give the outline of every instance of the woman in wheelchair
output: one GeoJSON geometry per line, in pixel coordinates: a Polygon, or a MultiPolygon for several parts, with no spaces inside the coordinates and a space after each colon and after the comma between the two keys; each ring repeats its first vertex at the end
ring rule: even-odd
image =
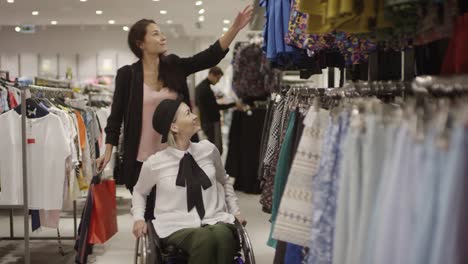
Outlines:
{"type": "Polygon", "coordinates": [[[232,264],[238,245],[236,241],[236,229],[233,224],[236,218],[242,223],[246,223],[245,219],[241,216],[234,189],[225,172],[219,151],[213,144],[205,140],[198,143],[190,143],[190,138],[201,129],[197,121],[197,116],[193,114],[188,106],[179,100],[163,100],[155,111],[153,118],[153,128],[162,135],[162,143],[168,142],[168,148],[151,156],[143,164],[138,181],[134,189],[132,203],[132,211],[134,222],[133,232],[136,237],[140,237],[147,233],[147,228],[144,218],[146,197],[156,184],[156,200],[153,224],[158,235],[161,239],[163,244],[170,244],[182,249],[189,255],[188,264],[232,264]]]}

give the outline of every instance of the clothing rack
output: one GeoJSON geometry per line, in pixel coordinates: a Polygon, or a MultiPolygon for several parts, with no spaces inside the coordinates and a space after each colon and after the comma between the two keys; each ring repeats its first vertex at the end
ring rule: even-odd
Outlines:
{"type": "Polygon", "coordinates": [[[89,102],[98,101],[105,101],[110,103],[112,100],[113,94],[109,93],[93,92],[89,92],[91,93],[88,93],[89,102]]]}
{"type": "Polygon", "coordinates": [[[45,88],[66,88],[70,89],[71,87],[71,82],[69,81],[56,80],[52,79],[43,78],[35,77],[35,86],[39,86],[45,88]]]}
{"type": "Polygon", "coordinates": [[[73,90],[68,88],[59,88],[44,86],[34,85],[30,85],[28,86],[29,90],[34,90],[40,92],[58,92],[63,94],[64,93],[68,95],[73,95],[73,90]]]}
{"type": "Polygon", "coordinates": [[[406,98],[408,96],[412,96],[416,98],[422,99],[428,96],[433,98],[442,97],[454,97],[468,94],[468,75],[459,75],[455,76],[444,77],[428,76],[423,76],[417,77],[412,81],[369,81],[347,82],[343,87],[335,88],[321,88],[313,87],[313,82],[309,84],[298,82],[282,82],[281,96],[291,96],[293,99],[292,105],[298,104],[302,106],[309,105],[313,103],[310,99],[317,99],[324,108],[336,105],[340,99],[349,98],[376,97],[385,101],[388,100],[392,101],[396,97],[406,98]]]}
{"type": "Polygon", "coordinates": [[[459,94],[468,92],[468,75],[458,75],[456,76],[447,77],[425,76],[420,76],[415,78],[411,85],[412,91],[416,93],[430,93],[436,95],[459,94]]]}
{"type": "MultiPolygon", "coordinates": [[[[8,237],[0,238],[0,240],[24,240],[24,264],[31,264],[30,251],[30,240],[58,240],[59,248],[59,252],[63,257],[65,253],[62,246],[62,240],[76,240],[77,234],[77,202],[73,200],[74,235],[70,237],[61,237],[59,229],[57,227],[57,237],[31,237],[29,230],[29,209],[28,192],[27,194],[28,187],[27,174],[28,176],[27,151],[27,144],[26,127],[27,111],[26,100],[30,91],[31,90],[52,92],[69,93],[73,94],[73,91],[70,89],[56,88],[32,85],[26,86],[19,86],[15,85],[16,88],[20,89],[21,93],[21,122],[22,148],[23,190],[23,205],[0,205],[0,209],[9,209],[10,231],[10,236],[8,237]],[[24,237],[15,237],[14,232],[13,209],[23,209],[24,227],[24,237]]],[[[4,82],[8,84],[10,82],[4,82]]]]}
{"type": "MultiPolygon", "coordinates": [[[[266,134],[268,140],[263,140],[263,144],[268,147],[269,140],[268,135],[271,137],[274,137],[279,134],[284,136],[284,131],[295,131],[289,134],[292,135],[287,141],[281,141],[284,139],[277,140],[277,142],[274,142],[276,147],[271,149],[265,148],[268,150],[274,151],[275,153],[279,153],[281,151],[288,154],[293,153],[300,154],[295,156],[304,155],[305,158],[300,157],[299,159],[295,158],[291,160],[281,161],[285,163],[278,163],[282,160],[279,158],[274,159],[273,165],[271,160],[264,159],[265,161],[266,166],[268,166],[266,170],[274,166],[280,166],[277,164],[282,164],[283,167],[287,161],[289,167],[287,173],[289,178],[285,178],[287,179],[282,184],[284,188],[281,192],[279,196],[280,197],[279,204],[280,206],[275,210],[277,215],[282,214],[281,223],[277,225],[278,229],[274,229],[278,232],[271,236],[279,241],[279,240],[294,244],[301,245],[301,247],[305,247],[311,245],[313,245],[309,247],[312,248],[311,252],[318,252],[324,256],[329,256],[324,254],[323,247],[320,243],[312,243],[308,242],[310,236],[308,232],[306,236],[308,237],[297,235],[301,233],[305,233],[304,230],[310,231],[312,233],[317,234],[319,232],[325,233],[325,231],[319,231],[317,227],[318,225],[325,230],[331,230],[329,227],[331,226],[335,228],[337,226],[335,218],[338,218],[337,213],[332,216],[327,215],[326,217],[330,217],[328,222],[324,228],[323,221],[318,221],[312,220],[315,221],[312,229],[308,229],[303,228],[309,225],[304,224],[304,226],[294,225],[294,221],[288,220],[295,218],[300,220],[304,219],[303,223],[310,222],[308,221],[304,221],[308,218],[304,218],[301,216],[305,215],[311,219],[313,219],[314,215],[310,213],[317,207],[310,207],[306,209],[302,204],[304,201],[302,197],[298,198],[293,195],[303,191],[305,189],[299,189],[300,185],[307,186],[305,187],[311,189],[311,183],[306,185],[304,180],[311,173],[316,174],[322,174],[325,176],[317,176],[317,178],[322,177],[324,183],[320,182],[313,183],[317,188],[326,189],[324,186],[325,185],[329,186],[330,179],[333,179],[332,175],[337,171],[341,169],[333,169],[320,171],[322,170],[322,164],[326,166],[333,163],[329,160],[334,160],[334,162],[342,162],[344,156],[348,156],[359,155],[359,158],[352,160],[348,160],[348,165],[355,166],[356,162],[362,162],[363,159],[369,159],[371,164],[374,158],[373,162],[384,162],[384,158],[387,159],[386,155],[389,153],[385,153],[386,149],[387,148],[396,142],[396,138],[403,135],[411,140],[406,141],[399,141],[404,143],[400,145],[405,147],[406,149],[402,148],[400,151],[394,150],[393,152],[399,154],[394,156],[402,155],[413,156],[419,155],[423,152],[413,152],[413,148],[408,147],[408,144],[420,145],[433,144],[439,149],[444,149],[439,152],[444,156],[446,151],[448,153],[447,149],[450,147],[451,148],[456,145],[463,150],[463,147],[459,147],[460,144],[458,144],[454,141],[450,141],[456,134],[452,134],[456,126],[457,129],[462,128],[466,119],[466,112],[464,112],[466,100],[468,95],[468,75],[460,75],[456,76],[445,77],[427,76],[423,76],[417,77],[413,80],[405,81],[406,80],[398,81],[381,81],[359,82],[352,82],[346,83],[344,87],[337,88],[331,89],[323,89],[325,93],[319,96],[316,96],[315,91],[320,91],[320,88],[308,87],[305,85],[292,85],[288,91],[287,97],[278,105],[282,107],[271,108],[277,111],[273,112],[272,116],[278,116],[278,112],[279,112],[282,119],[281,121],[275,120],[271,118],[266,125],[271,127],[269,133],[267,128],[266,132],[270,134],[266,134]],[[333,135],[332,137],[336,138],[340,138],[341,142],[337,144],[342,144],[348,140],[349,139],[343,140],[343,133],[351,133],[344,129],[336,130],[325,128],[326,127],[321,125],[325,124],[320,120],[320,113],[328,116],[329,120],[333,120],[335,122],[339,119],[344,120],[343,124],[346,124],[342,128],[347,126],[353,129],[356,129],[352,133],[356,132],[360,133],[360,136],[354,138],[358,144],[354,145],[360,148],[363,146],[368,146],[371,144],[376,144],[376,148],[370,148],[369,151],[375,151],[377,156],[372,155],[367,157],[366,156],[369,152],[366,153],[367,150],[365,150],[357,154],[356,155],[357,151],[352,151],[344,150],[343,146],[328,148],[328,146],[335,144],[340,141],[335,141],[327,139],[328,136],[333,135]],[[346,99],[341,101],[342,105],[333,104],[338,107],[329,109],[325,107],[323,107],[320,103],[315,105],[315,101],[308,100],[304,100],[300,103],[307,102],[308,103],[313,102],[313,104],[308,104],[306,109],[310,109],[310,111],[304,112],[298,114],[297,109],[298,103],[297,99],[296,95],[300,95],[309,96],[310,98],[315,97],[314,99],[330,98],[332,102],[337,102],[341,99],[346,99]],[[305,141],[310,145],[312,141],[315,148],[318,141],[302,140],[302,137],[309,135],[311,135],[310,131],[313,131],[315,136],[318,138],[319,133],[325,133],[325,136],[321,135],[324,138],[321,142],[323,143],[323,147],[319,149],[317,148],[314,149],[310,148],[307,151],[303,148],[297,147],[298,144],[304,146],[305,141]],[[393,137],[388,137],[386,143],[388,145],[381,145],[384,141],[384,137],[374,137],[373,133],[380,136],[383,134],[382,132],[387,124],[393,124],[389,127],[395,128],[393,125],[398,124],[396,127],[401,128],[406,133],[401,133],[401,135],[396,133],[389,133],[389,135],[397,135],[393,137]],[[302,119],[298,119],[298,115],[302,118],[307,121],[309,129],[307,133],[303,132],[299,129],[306,129],[296,124],[303,124],[297,121],[298,120],[302,122],[302,119]],[[311,159],[311,157],[316,157],[316,155],[324,155],[324,162],[319,161],[315,163],[316,160],[311,159]],[[399,119],[393,120],[395,113],[400,114],[400,111],[404,112],[403,118],[401,120],[399,119]],[[296,122],[288,121],[290,123],[286,123],[288,116],[294,116],[290,114],[294,111],[296,111],[294,117],[296,122]],[[289,103],[294,104],[294,109],[289,109],[289,111],[283,110],[285,105],[289,103]],[[285,145],[289,145],[292,140],[293,151],[286,149],[287,151],[282,150],[285,145]],[[317,171],[311,172],[310,167],[304,167],[302,164],[312,164],[317,171]],[[373,139],[375,141],[370,141],[363,144],[361,140],[368,137],[373,139]],[[381,98],[397,98],[396,100],[387,102],[381,98]],[[434,129],[434,125],[433,121],[439,122],[437,125],[437,129],[434,129]],[[287,207],[282,208],[284,204],[295,205],[287,207]],[[300,244],[294,241],[306,241],[306,243],[300,244]],[[293,165],[294,167],[295,165],[297,170],[292,172],[293,165]],[[316,126],[317,127],[311,128],[314,121],[316,126]],[[303,113],[312,114],[308,117],[303,113]],[[328,113],[324,113],[323,109],[324,110],[329,110],[328,113]],[[302,134],[301,138],[297,139],[299,134],[302,134]],[[340,154],[336,155],[336,151],[338,149],[340,154]],[[379,98],[379,100],[374,100],[375,96],[379,98]],[[432,134],[436,130],[438,134],[434,136],[436,133],[432,134]],[[301,164],[302,167],[298,167],[297,164],[301,164]],[[295,185],[292,187],[286,187],[289,185],[295,185]],[[296,201],[301,203],[295,204],[293,203],[296,201]],[[307,170],[308,174],[302,173],[307,170]],[[463,117],[458,118],[461,113],[463,117]],[[399,121],[403,121],[402,123],[401,127],[399,121]],[[291,180],[291,177],[296,177],[295,179],[291,180]],[[410,137],[406,132],[409,131],[410,137]],[[443,121],[439,120],[441,116],[443,121]],[[309,119],[309,117],[313,117],[313,119],[309,119]],[[308,158],[307,160],[306,154],[308,154],[308,158]],[[304,212],[307,212],[302,215],[300,215],[304,212]],[[372,118],[377,117],[376,120],[372,118]],[[321,132],[319,132],[319,127],[321,130],[321,132]],[[364,137],[360,138],[362,134],[364,137]],[[346,98],[352,98],[349,100],[346,98]],[[419,99],[423,99],[420,102],[419,99]],[[282,109],[279,111],[276,109],[282,109]],[[347,115],[341,115],[345,113],[347,115]],[[385,126],[381,125],[385,123],[385,126]],[[377,130],[376,127],[380,127],[377,130]],[[302,133],[294,132],[298,131],[302,133]],[[322,148],[326,150],[324,152],[322,148]],[[326,153],[324,154],[318,154],[320,153],[326,153]],[[291,240],[283,239],[287,238],[291,240]],[[368,119],[367,117],[372,117],[368,119]],[[366,120],[362,122],[361,120],[366,120]],[[375,126],[377,124],[380,126],[375,126]],[[333,155],[337,156],[331,157],[333,155]],[[313,248],[316,246],[318,248],[313,248]],[[411,126],[414,125],[414,128],[411,126]],[[383,154],[380,156],[377,155],[383,154]],[[317,122],[314,120],[318,120],[317,122]],[[367,136],[372,135],[369,137],[367,136]],[[381,148],[378,150],[376,149],[381,148]],[[341,154],[346,153],[348,154],[341,154]]],[[[360,168],[356,171],[354,175],[359,175],[358,177],[352,176],[354,177],[354,181],[345,181],[345,184],[349,186],[349,184],[356,184],[358,180],[362,184],[362,177],[368,177],[372,176],[373,181],[377,170],[372,170],[372,173],[367,175],[366,172],[362,172],[360,168]]],[[[361,217],[366,224],[362,225],[357,224],[357,226],[363,227],[361,226],[367,227],[371,225],[364,220],[371,221],[376,221],[374,220],[369,220],[372,219],[372,214],[366,214],[370,211],[370,207],[365,207],[367,208],[360,211],[366,210],[366,213],[364,217],[362,212],[361,213],[361,217]]],[[[265,187],[266,191],[262,194],[266,197],[271,197],[271,189],[274,193],[279,188],[273,185],[275,189],[273,187],[269,187],[266,184],[265,187]]],[[[328,233],[325,235],[320,236],[318,235],[316,236],[322,241],[330,237],[335,239],[334,241],[344,241],[347,239],[337,239],[332,232],[331,237],[328,233]]],[[[327,202],[333,199],[329,197],[340,197],[336,193],[328,194],[322,196],[321,192],[321,199],[324,198],[322,202],[327,202]]],[[[272,177],[267,170],[266,172],[262,171],[259,177],[267,181],[267,177],[275,179],[279,179],[273,177],[277,176],[274,173],[272,177]]],[[[367,186],[358,188],[371,188],[379,186],[388,186],[380,183],[378,186],[375,181],[371,184],[368,184],[370,180],[363,182],[367,184],[367,186]]],[[[388,171],[386,166],[381,166],[378,171],[383,173],[378,177],[388,176],[384,172],[388,171]]],[[[345,231],[350,226],[346,224],[349,222],[349,218],[350,217],[346,216],[346,221],[342,221],[343,226],[345,226],[345,231]]],[[[262,201],[263,208],[269,209],[267,206],[268,202],[268,198],[264,198],[262,201]]],[[[408,159],[401,158],[401,161],[406,162],[407,166],[414,166],[414,163],[407,160],[408,159]]],[[[376,199],[368,199],[373,201],[372,209],[376,208],[380,206],[380,202],[375,204],[376,199]]],[[[339,206],[348,206],[348,203],[345,202],[350,199],[344,199],[342,204],[340,201],[339,206]]],[[[347,233],[340,229],[335,229],[335,234],[347,233]]],[[[422,197],[428,191],[434,191],[431,189],[427,189],[429,190],[419,192],[422,197]]],[[[361,236],[359,232],[350,237],[354,239],[361,236]]],[[[347,249],[349,253],[349,248],[341,246],[338,250],[346,251],[347,249]]],[[[408,221],[405,223],[414,223],[414,216],[410,216],[412,221],[408,221]]],[[[442,174],[439,176],[446,176],[444,170],[442,170],[438,173],[442,174]]],[[[402,209],[410,211],[414,213],[411,207],[409,207],[402,209]]],[[[394,241],[395,245],[401,241],[400,237],[394,241]]],[[[328,192],[336,192],[335,184],[334,189],[330,188],[328,192]]],[[[355,150],[351,144],[345,148],[355,150]]],[[[326,208],[328,209],[330,205],[329,203],[323,203],[323,206],[327,206],[326,208]]],[[[333,127],[337,128],[339,126],[335,125],[326,125],[329,127],[333,127]]],[[[388,245],[384,245],[386,246],[379,248],[385,251],[388,245]]],[[[395,161],[394,163],[388,162],[393,166],[400,161],[395,161]]],[[[460,164],[464,163],[464,159],[460,159],[460,164]]],[[[458,169],[456,170],[462,170],[450,163],[453,167],[458,169]]],[[[395,188],[395,184],[394,189],[397,193],[400,188],[395,188]]],[[[351,192],[348,186],[345,192],[351,192]]],[[[315,257],[313,261],[317,261],[316,255],[310,255],[315,257]]],[[[441,182],[433,183],[438,185],[442,184],[442,180],[441,182]]],[[[349,167],[345,167],[344,171],[348,171],[349,167]]],[[[352,209],[347,209],[347,212],[354,209],[355,207],[350,208],[352,209]]],[[[431,210],[431,214],[435,214],[436,211],[431,210]]],[[[333,244],[331,248],[334,250],[336,249],[333,244]]],[[[452,201],[455,199],[445,199],[448,201],[452,201]]],[[[411,199],[415,199],[414,196],[410,195],[411,199]]],[[[340,164],[339,166],[333,168],[342,168],[340,164]]],[[[349,259],[349,255],[345,255],[344,260],[347,256],[349,259]]],[[[376,191],[376,198],[378,193],[382,193],[376,191]]],[[[373,240],[367,240],[367,244],[368,243],[373,240]]],[[[339,204],[335,199],[334,203],[339,204]]],[[[383,238],[378,241],[385,241],[383,238]]],[[[403,170],[408,169],[403,166],[403,170]]],[[[464,132],[465,137],[467,136],[466,132],[464,132]]],[[[417,200],[411,200],[412,203],[417,200]]],[[[263,159],[264,155],[259,158],[263,159]]],[[[463,177],[462,173],[459,177],[463,177]]],[[[338,178],[336,178],[336,182],[338,182],[338,178]]],[[[385,199],[389,199],[387,195],[385,199]]],[[[434,200],[436,204],[438,200],[434,200]]],[[[320,210],[324,210],[321,206],[320,210]]],[[[359,204],[354,205],[359,207],[359,204]]],[[[365,248],[360,248],[360,250],[365,249],[365,248]]],[[[314,206],[315,206],[315,201],[313,202],[314,206]]],[[[453,237],[452,233],[449,234],[453,237]]],[[[290,117],[289,120],[293,120],[290,117]]],[[[462,140],[457,142],[463,142],[462,140]]],[[[413,170],[407,170],[412,172],[413,170]]],[[[351,173],[345,173],[348,175],[351,173]]],[[[392,208],[389,205],[388,208],[392,208]]],[[[278,219],[276,223],[279,223],[278,219]]],[[[389,221],[388,224],[392,224],[389,221]]],[[[462,131],[462,129],[457,131],[462,131]]],[[[432,164],[428,166],[433,166],[432,164]]],[[[419,170],[414,170],[415,172],[419,170]]],[[[392,202],[392,207],[394,204],[392,202]]],[[[421,214],[423,217],[425,215],[421,214]]],[[[425,230],[424,228],[420,230],[425,230]]],[[[348,236],[348,241],[350,238],[348,236]]],[[[440,241],[445,241],[444,239],[440,241]]],[[[453,193],[453,190],[450,191],[453,193]]],[[[358,152],[362,150],[360,149],[358,152]]],[[[366,164],[365,162],[362,164],[366,164]]],[[[279,180],[276,182],[280,182],[279,180]]],[[[315,191],[315,189],[312,189],[314,191],[315,191]]],[[[368,239],[367,237],[364,239],[368,239]]],[[[318,254],[314,253],[312,254],[318,254]]]]}

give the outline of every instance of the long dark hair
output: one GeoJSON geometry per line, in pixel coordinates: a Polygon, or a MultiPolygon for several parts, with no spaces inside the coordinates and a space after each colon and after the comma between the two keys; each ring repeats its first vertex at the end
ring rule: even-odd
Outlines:
{"type": "Polygon", "coordinates": [[[129,47],[134,54],[134,55],[140,59],[142,59],[143,55],[143,53],[139,46],[144,40],[145,37],[147,32],[147,26],[150,24],[155,24],[157,23],[153,20],[147,19],[141,19],[133,25],[129,31],[128,36],[128,43],[129,47]]]}

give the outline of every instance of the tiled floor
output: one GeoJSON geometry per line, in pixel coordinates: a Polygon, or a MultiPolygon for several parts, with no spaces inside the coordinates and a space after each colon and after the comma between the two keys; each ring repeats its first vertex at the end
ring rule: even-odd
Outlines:
{"type": "MultiPolygon", "coordinates": [[[[129,213],[131,198],[129,192],[120,187],[117,194],[118,198],[118,219],[119,231],[107,244],[94,247],[94,253],[90,258],[88,263],[109,264],[116,264],[120,263],[125,264],[133,263],[133,259],[135,252],[135,240],[131,232],[133,222],[129,213]]],[[[270,226],[268,221],[269,216],[261,211],[261,207],[259,203],[259,196],[238,193],[240,206],[248,222],[247,228],[253,244],[257,263],[262,264],[268,264],[273,262],[274,250],[266,246],[270,226]]],[[[72,241],[64,241],[62,245],[67,255],[63,256],[58,254],[58,243],[55,241],[35,241],[31,243],[31,255],[32,263],[37,264],[71,264],[75,262],[73,260],[74,254],[72,241]]],[[[0,242],[0,264],[7,264],[22,263],[23,247],[23,241],[6,241],[4,240],[0,242]]],[[[9,236],[9,221],[8,212],[0,211],[0,237],[9,236]]],[[[62,236],[72,235],[73,231],[73,222],[68,214],[68,218],[62,219],[60,231],[62,236]]],[[[15,235],[22,235],[23,219],[18,213],[14,218],[15,228],[15,235]]],[[[44,230],[32,236],[56,236],[56,230],[44,230]]]]}

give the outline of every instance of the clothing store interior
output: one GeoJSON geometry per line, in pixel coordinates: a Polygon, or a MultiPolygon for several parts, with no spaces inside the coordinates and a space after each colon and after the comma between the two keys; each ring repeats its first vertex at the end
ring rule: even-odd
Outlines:
{"type": "Polygon", "coordinates": [[[272,264],[468,264],[468,121],[468,0],[459,0],[7,0],[0,0],[0,264],[138,263],[143,264],[272,264]]]}

